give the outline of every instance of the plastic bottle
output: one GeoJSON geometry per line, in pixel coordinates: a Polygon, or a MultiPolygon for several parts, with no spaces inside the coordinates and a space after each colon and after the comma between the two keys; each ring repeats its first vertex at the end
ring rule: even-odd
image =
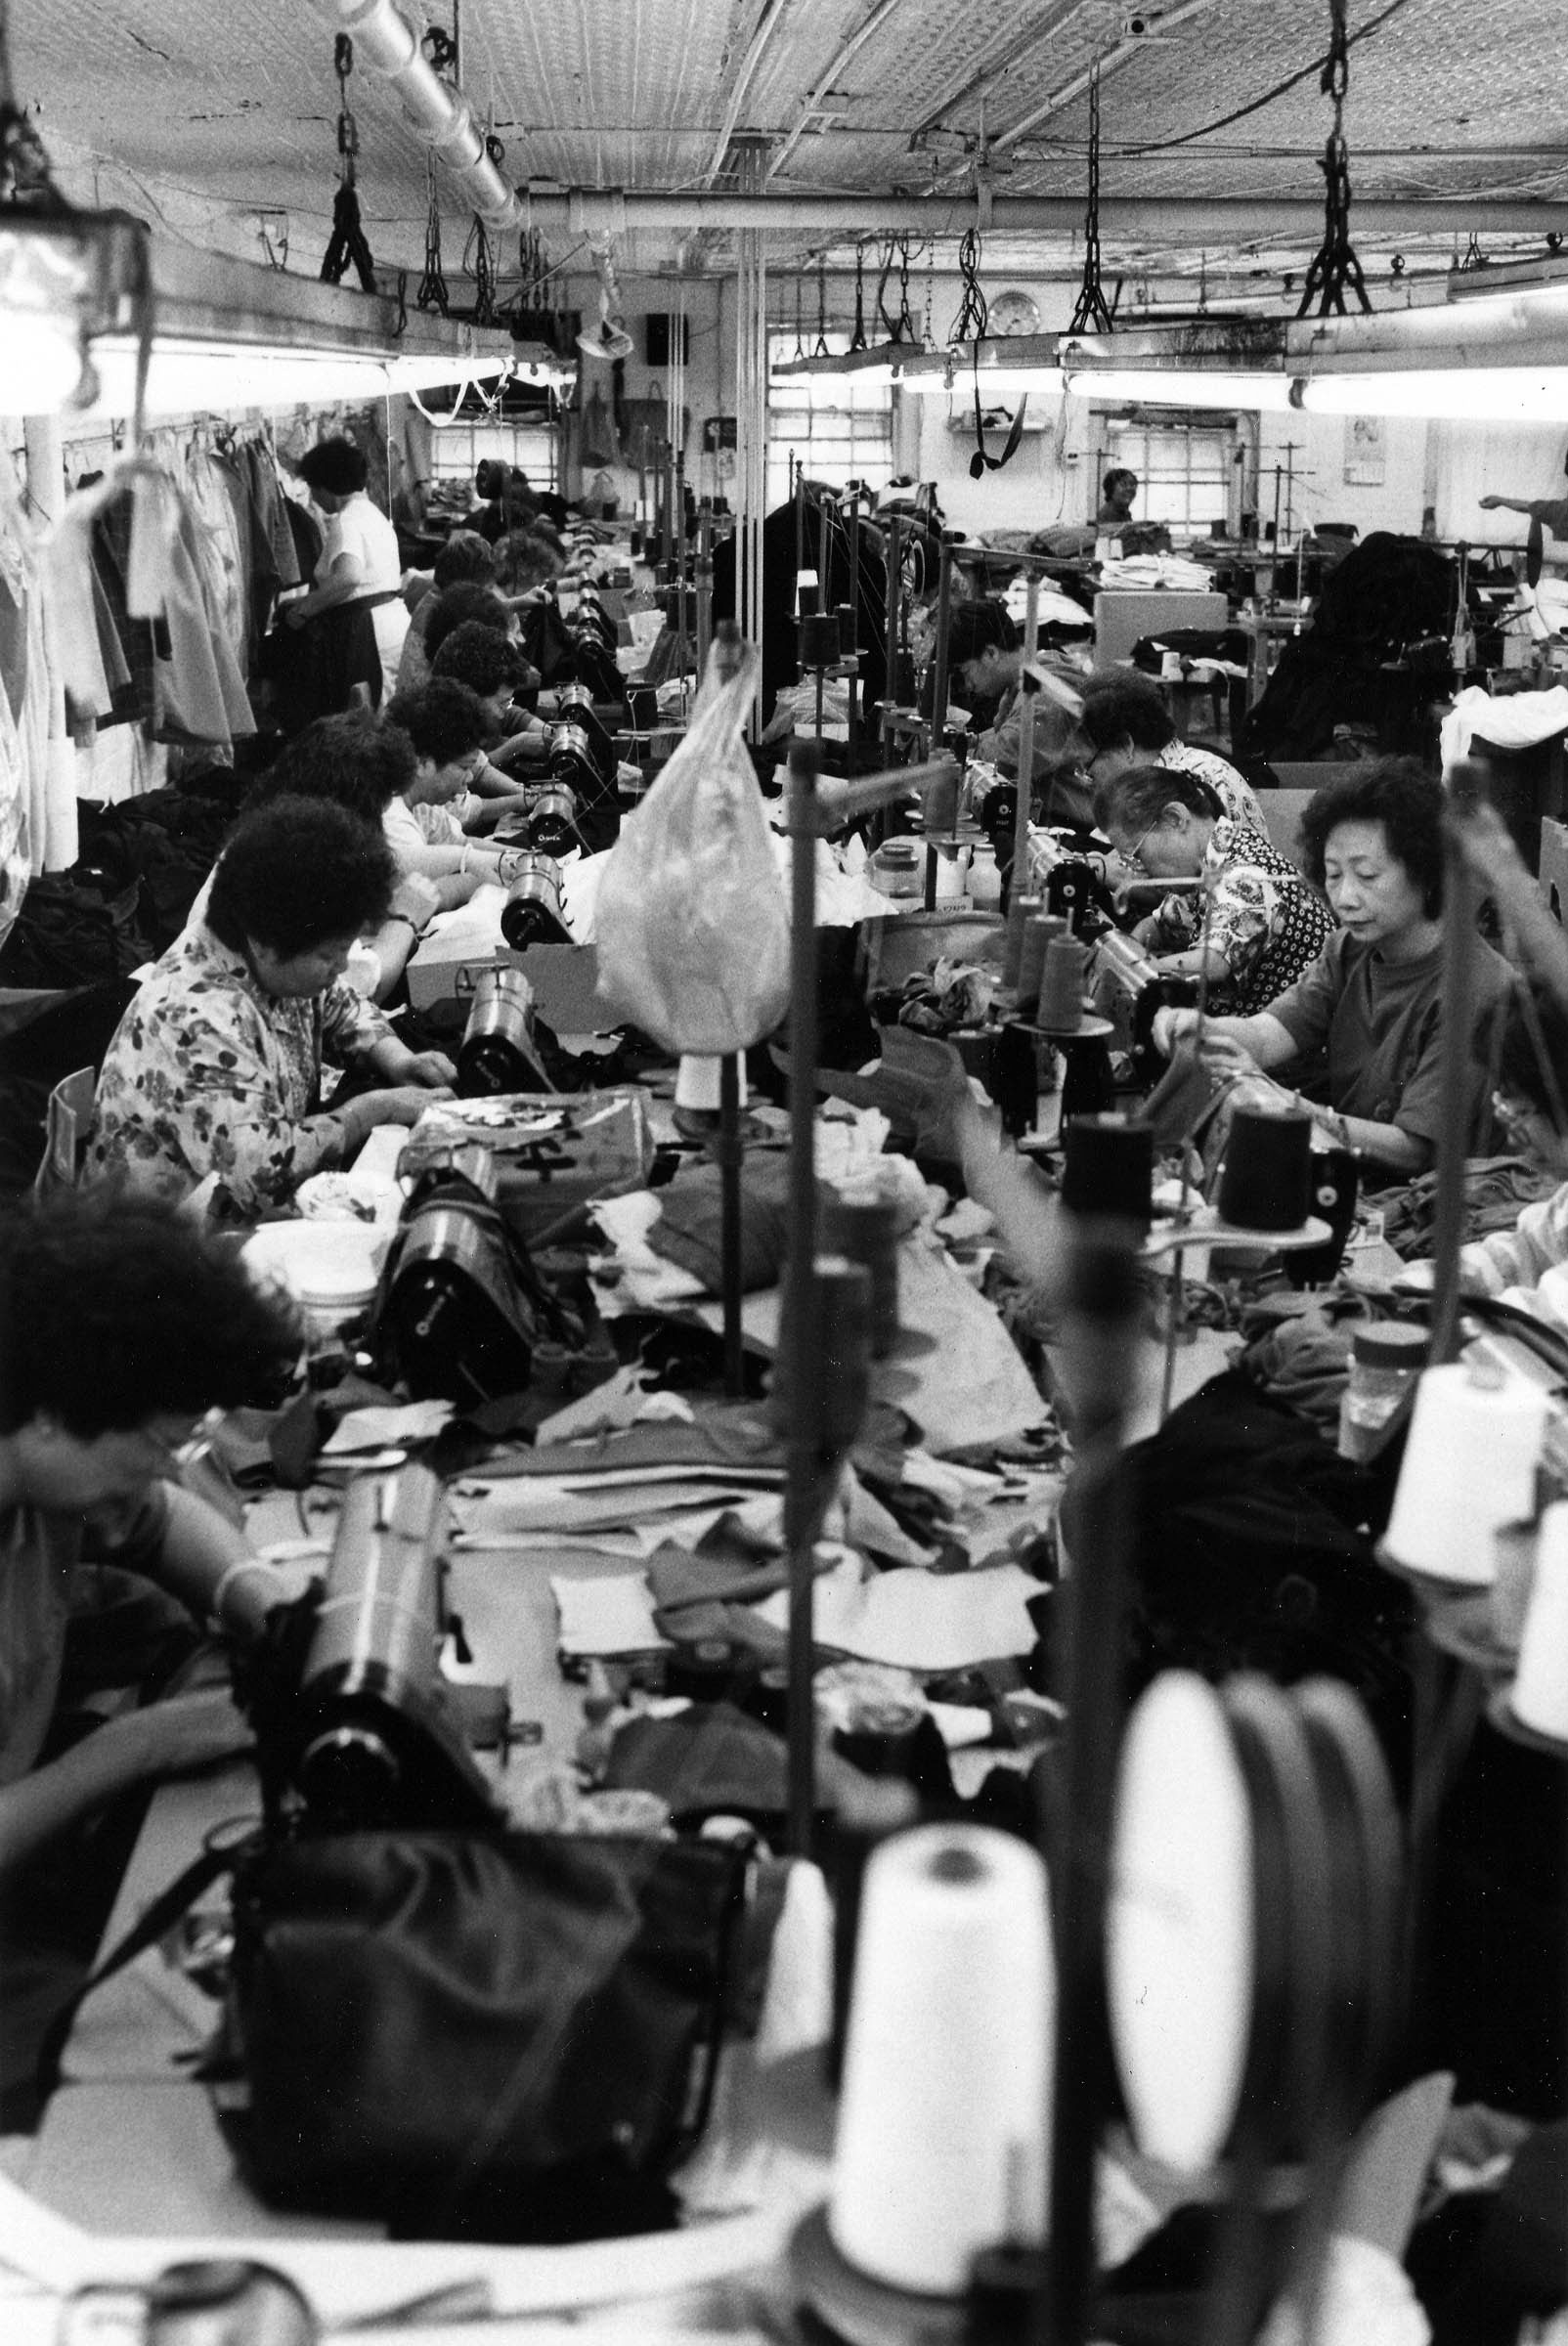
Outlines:
{"type": "Polygon", "coordinates": [[[1002,885],[994,847],[982,841],[975,846],[970,866],[968,891],[971,907],[978,911],[994,911],[1000,904],[1002,885]]]}
{"type": "Polygon", "coordinates": [[[1364,1461],[1374,1454],[1380,1437],[1424,1368],[1430,1339],[1426,1330],[1392,1321],[1358,1328],[1353,1335],[1349,1376],[1341,1404],[1338,1452],[1345,1457],[1364,1461]]]}

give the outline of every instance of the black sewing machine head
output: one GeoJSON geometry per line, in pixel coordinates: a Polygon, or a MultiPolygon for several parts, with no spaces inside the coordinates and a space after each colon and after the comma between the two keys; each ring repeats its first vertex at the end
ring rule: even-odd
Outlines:
{"type": "Polygon", "coordinates": [[[1090,978],[1096,1000],[1116,1024],[1123,1048],[1131,1054],[1135,1078],[1141,1087],[1154,1083],[1163,1074],[1166,1062],[1154,1046],[1152,1036],[1154,1018],[1161,1008],[1193,1006],[1198,1000],[1197,980],[1190,976],[1165,971],[1134,936],[1108,929],[1097,939],[1090,978]]]}
{"type": "Polygon", "coordinates": [[[336,1830],[441,1827],[493,1820],[496,1806],[445,1698],[438,1661],[444,1632],[441,1548],[446,1524],[441,1478],[422,1465],[410,1464],[393,1474],[368,1474],[349,1484],[292,1710],[288,1779],[312,1825],[336,1830]]]}
{"type": "Polygon", "coordinates": [[[553,1089],[539,1057],[534,1032],[535,992],[521,969],[496,968],[480,972],[464,1033],[458,1049],[457,1091],[461,1098],[484,1097],[535,1088],[553,1089]]]}

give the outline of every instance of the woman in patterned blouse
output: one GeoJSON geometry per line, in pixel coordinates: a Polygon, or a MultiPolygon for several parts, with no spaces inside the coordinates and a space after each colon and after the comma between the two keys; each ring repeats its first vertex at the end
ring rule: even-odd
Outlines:
{"type": "Polygon", "coordinates": [[[1192,774],[1165,766],[1148,766],[1123,773],[1096,799],[1103,827],[1124,861],[1153,879],[1202,878],[1205,893],[1197,899],[1175,894],[1163,900],[1136,933],[1167,969],[1195,974],[1206,967],[1213,1009],[1241,1016],[1270,1002],[1315,962],[1335,924],[1322,896],[1261,832],[1225,816],[1207,784],[1192,774]],[[1193,935],[1206,921],[1206,940],[1193,935]]]}
{"type": "Polygon", "coordinates": [[[302,1178],[352,1158],[370,1130],[385,1123],[412,1124],[435,1096],[448,1096],[455,1070],[443,1054],[411,1052],[376,1011],[341,980],[352,945],[386,918],[396,873],[390,849],[370,824],[332,802],[283,796],[247,814],[235,829],[215,869],[205,919],[188,928],[158,962],[128,1008],[108,1051],[99,1082],[83,1178],[113,1178],[178,1200],[215,1174],[215,1212],[245,1220],[287,1203],[302,1178]],[[320,1100],[324,1057],[360,1075],[355,1098],[327,1111],[320,1100]]]}

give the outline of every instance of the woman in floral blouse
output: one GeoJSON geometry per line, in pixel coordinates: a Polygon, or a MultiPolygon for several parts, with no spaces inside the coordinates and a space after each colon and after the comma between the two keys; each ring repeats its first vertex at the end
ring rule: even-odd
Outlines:
{"type": "Polygon", "coordinates": [[[1136,934],[1168,968],[1195,974],[1206,966],[1213,1009],[1242,1016],[1269,1003],[1316,961],[1335,923],[1322,896],[1261,832],[1225,816],[1206,782],[1180,769],[1151,765],[1121,774],[1096,798],[1103,827],[1123,860],[1154,879],[1203,878],[1206,898],[1166,897],[1136,934]],[[1206,945],[1199,932],[1206,921],[1206,945]]]}
{"type": "Polygon", "coordinates": [[[432,1099],[448,1093],[455,1071],[443,1054],[412,1052],[341,977],[356,938],[385,920],[396,876],[391,853],[370,824],[329,801],[282,796],[245,817],[235,830],[214,872],[205,920],[188,929],[159,961],[125,1013],[104,1062],[84,1172],[87,1181],[114,1178],[178,1199],[215,1173],[215,1211],[245,1220],[287,1203],[302,1178],[352,1158],[370,1130],[384,1123],[412,1124],[432,1099]],[[320,1090],[324,1057],[362,1077],[345,1106],[324,1111],[320,1090]]]}

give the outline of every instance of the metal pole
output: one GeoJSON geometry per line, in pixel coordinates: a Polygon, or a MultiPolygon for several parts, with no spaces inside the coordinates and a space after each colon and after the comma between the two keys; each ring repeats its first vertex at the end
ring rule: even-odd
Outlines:
{"type": "Polygon", "coordinates": [[[934,752],[940,746],[940,735],[946,719],[948,692],[948,670],[953,564],[952,551],[944,540],[941,548],[932,713],[931,746],[934,752]]]}
{"type": "Polygon", "coordinates": [[[789,1243],[780,1361],[787,1417],[784,1529],[790,1594],[788,1648],[789,1846],[797,1857],[811,1854],[814,1819],[813,1546],[818,1518],[820,1433],[820,1298],[815,1278],[816,1184],[814,1153],[815,1084],[818,1041],[814,904],[816,841],[814,810],[818,758],[816,746],[796,742],[789,757],[789,825],[792,838],[792,997],[790,1026],[790,1090],[789,1243]]]}
{"type": "MultiPolygon", "coordinates": [[[[1445,819],[1439,1118],[1435,1165],[1436,1185],[1433,1238],[1434,1299],[1430,1360],[1435,1367],[1455,1359],[1459,1348],[1459,1274],[1464,1223],[1464,1172],[1473,1091],[1474,973],[1477,903],[1476,884],[1457,845],[1451,820],[1445,819]]],[[[1472,796],[1483,779],[1468,761],[1454,768],[1447,780],[1456,799],[1472,796]]]]}
{"type": "Polygon", "coordinates": [[[1032,572],[1027,577],[1024,656],[1024,672],[1021,676],[1020,714],[1016,812],[1003,975],[1004,985],[1018,986],[1024,939],[1024,904],[1028,891],[1029,820],[1032,803],[1033,755],[1037,690],[1027,672],[1032,666],[1038,651],[1039,577],[1032,572]]]}
{"type": "Polygon", "coordinates": [[[841,646],[841,659],[849,664],[847,682],[848,725],[848,770],[851,776],[857,769],[858,734],[858,662],[860,561],[860,493],[858,483],[850,485],[849,514],[849,640],[841,646]]]}
{"type": "Polygon", "coordinates": [[[882,723],[882,766],[887,769],[893,763],[893,732],[889,714],[894,702],[897,669],[901,560],[901,527],[899,517],[895,514],[889,519],[886,581],[886,671],[882,723]]]}
{"type": "Polygon", "coordinates": [[[719,1123],[716,1151],[720,1173],[721,1235],[721,1285],[726,1391],[734,1399],[744,1392],[744,1357],[742,1316],[742,1143],[740,1100],[741,1055],[725,1054],[720,1061],[719,1123]]]}
{"type": "Polygon", "coordinates": [[[1068,1718],[1058,1834],[1045,1837],[1054,1910],[1058,1981],[1049,2223],[1044,2290],[1036,2305],[1035,2338],[1043,2346],[1080,2346],[1088,2336],[1096,2268],[1094,2224],[1095,2179],[1101,2133],[1111,2106],[1111,2062],[1104,2018],[1103,1945],[1107,1869],[1125,1700],[1122,1654],[1132,1499],[1119,1459],[1127,1400],[1134,1387],[1140,1301],[1139,1262],[1132,1235],[1110,1223],[1074,1236],[1068,1259],[1064,1341],[1072,1378],[1081,1548],[1063,1584],[1065,1654],[1060,1689],[1068,1718]]]}

